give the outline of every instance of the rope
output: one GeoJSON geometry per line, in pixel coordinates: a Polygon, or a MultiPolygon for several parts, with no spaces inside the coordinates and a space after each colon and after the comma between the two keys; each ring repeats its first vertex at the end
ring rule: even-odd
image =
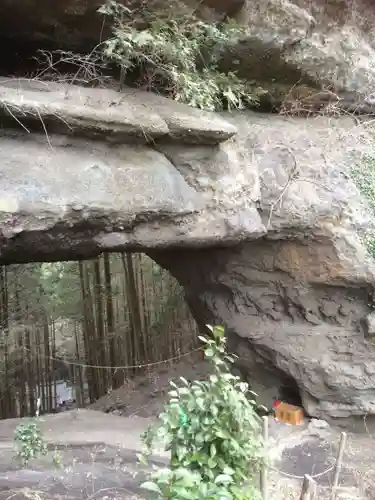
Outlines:
{"type": "MultiPolygon", "coordinates": [[[[137,369],[153,367],[175,361],[193,354],[203,349],[203,347],[200,347],[186,353],[182,354],[163,360],[155,362],[143,364],[134,365],[116,366],[94,365],[72,361],[70,361],[55,357],[51,356],[46,356],[40,353],[40,357],[41,357],[63,363],[67,365],[76,366],[95,369],[113,369],[118,370],[137,369]]],[[[24,349],[30,352],[32,351],[24,346],[24,349]]]]}
{"type": "MultiPolygon", "coordinates": [[[[304,479],[305,476],[299,476],[290,474],[273,467],[270,467],[270,469],[282,475],[283,476],[294,479],[304,479]]],[[[313,475],[309,474],[312,479],[314,479],[322,476],[329,473],[330,472],[335,468],[336,462],[329,467],[329,468],[322,472],[315,475],[313,475]]]]}

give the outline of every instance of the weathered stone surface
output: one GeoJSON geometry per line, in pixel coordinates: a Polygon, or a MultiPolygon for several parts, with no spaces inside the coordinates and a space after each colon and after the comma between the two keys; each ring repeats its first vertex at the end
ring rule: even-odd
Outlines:
{"type": "Polygon", "coordinates": [[[1,449],[0,468],[0,500],[7,500],[10,496],[17,500],[27,500],[30,496],[42,500],[79,500],[90,496],[99,500],[135,500],[144,498],[144,491],[140,487],[153,467],[164,467],[168,459],[168,454],[159,449],[151,456],[150,466],[142,466],[137,458],[137,454],[143,451],[141,435],[154,422],[154,418],[140,418],[134,417],[130,419],[89,410],[74,410],[54,415],[44,415],[40,420],[41,429],[48,448],[48,455],[33,460],[26,466],[22,466],[15,456],[13,435],[16,427],[28,420],[24,419],[12,419],[2,420],[0,427],[0,445],[1,449]],[[59,468],[53,464],[53,455],[59,455],[59,468]]]}
{"type": "MultiPolygon", "coordinates": [[[[303,120],[264,117],[246,113],[235,118],[239,131],[236,144],[246,143],[257,167],[260,188],[259,209],[268,232],[266,237],[232,249],[153,253],[154,258],[169,269],[184,285],[189,303],[200,325],[213,322],[226,324],[230,335],[230,345],[240,356],[239,367],[265,386],[281,387],[292,379],[297,382],[304,406],[309,414],[318,417],[343,417],[375,413],[375,369],[373,363],[375,347],[363,334],[361,323],[370,310],[375,280],[374,267],[357,235],[369,222],[355,188],[348,178],[348,169],[362,148],[373,146],[364,128],[351,126],[349,121],[333,121],[325,119],[303,120]]],[[[183,151],[171,153],[170,147],[168,156],[184,176],[196,173],[196,163],[183,151]]]]}
{"type": "Polygon", "coordinates": [[[33,90],[16,81],[21,88],[3,87],[0,91],[4,111],[17,131],[8,130],[0,140],[0,151],[2,155],[0,197],[1,244],[0,257],[3,262],[73,258],[94,255],[103,250],[162,247],[172,245],[206,245],[221,242],[235,242],[248,237],[258,237],[266,231],[255,205],[259,192],[256,170],[248,167],[248,154],[229,141],[222,147],[211,143],[232,136],[236,128],[221,117],[208,113],[190,113],[190,108],[149,94],[129,92],[129,100],[117,92],[32,83],[33,90]],[[201,192],[188,182],[157,148],[170,141],[188,142],[205,142],[208,146],[183,146],[222,159],[216,173],[202,165],[198,181],[205,176],[206,185],[201,192]],[[115,102],[125,99],[116,112],[100,107],[111,99],[115,102]],[[150,136],[141,145],[117,144],[122,141],[130,142],[141,134],[150,136]],[[28,134],[26,127],[34,128],[37,124],[45,134],[28,134]],[[88,142],[76,136],[99,138],[103,141],[88,142]],[[227,181],[232,183],[234,192],[222,188],[227,181]],[[229,161],[232,165],[231,172],[225,171],[229,161]],[[60,135],[52,134],[50,129],[58,131],[60,135]],[[34,89],[40,85],[45,92],[34,89]],[[214,196],[216,190],[220,198],[214,196]]]}
{"type": "MultiPolygon", "coordinates": [[[[248,27],[248,34],[236,47],[232,47],[223,58],[222,65],[227,69],[233,69],[269,90],[269,102],[276,107],[282,106],[299,87],[307,85],[311,93],[307,100],[303,95],[299,111],[314,102],[313,110],[325,109],[328,101],[330,112],[332,101],[335,109],[343,108],[352,111],[374,113],[375,51],[375,42],[372,29],[375,21],[375,7],[369,0],[355,0],[349,3],[345,0],[337,0],[333,2],[301,0],[230,0],[207,0],[200,2],[193,0],[184,0],[188,7],[204,11],[204,17],[221,19],[227,16],[233,16],[248,27]],[[323,88],[326,94],[319,93],[323,88]]],[[[57,1],[53,3],[33,0],[4,0],[0,6],[0,34],[5,48],[4,59],[17,58],[16,52],[25,53],[29,58],[38,49],[63,49],[90,53],[93,48],[110,34],[110,23],[96,12],[103,0],[84,1],[80,0],[57,1]],[[10,55],[12,49],[15,55],[10,55]]],[[[138,5],[140,0],[131,0],[131,5],[138,5]]]]}
{"type": "Polygon", "coordinates": [[[120,143],[127,141],[149,142],[166,137],[184,142],[202,142],[207,144],[220,142],[229,138],[235,134],[236,128],[213,113],[199,111],[150,93],[128,89],[119,93],[114,90],[97,88],[93,89],[76,86],[19,79],[0,78],[0,115],[10,118],[9,125],[23,129],[30,123],[42,131],[48,130],[56,133],[106,139],[111,141],[120,143]]]}
{"type": "MultiPolygon", "coordinates": [[[[141,146],[110,146],[100,143],[86,143],[82,140],[59,136],[47,137],[34,135],[33,138],[19,137],[3,137],[0,141],[1,162],[0,209],[1,241],[0,258],[6,262],[16,261],[60,259],[94,255],[101,251],[140,247],[144,248],[180,244],[208,244],[229,239],[236,241],[240,236],[235,216],[208,204],[202,195],[194,190],[164,156],[152,149],[141,146]]],[[[258,235],[265,230],[254,207],[247,210],[247,233],[254,232],[258,235]]]]}
{"type": "MultiPolygon", "coordinates": [[[[224,115],[211,124],[205,119],[195,123],[195,131],[204,130],[198,144],[176,141],[176,134],[167,132],[174,128],[189,135],[189,107],[162,108],[163,99],[157,98],[149,116],[140,113],[140,122],[166,127],[161,137],[141,144],[129,144],[129,135],[122,136],[128,143],[112,144],[119,128],[119,119],[104,119],[106,130],[100,141],[87,139],[88,122],[92,118],[98,93],[85,90],[81,95],[79,114],[50,92],[35,96],[36,91],[3,93],[3,103],[17,98],[17,119],[12,118],[19,130],[3,129],[0,141],[0,262],[5,263],[91,257],[105,250],[145,250],[175,275],[184,286],[191,306],[200,323],[224,323],[229,329],[231,346],[241,355],[241,368],[261,377],[261,382],[282,385],[291,380],[296,381],[306,410],[316,417],[357,415],[375,412],[375,386],[374,347],[360,327],[369,311],[369,300],[374,290],[375,272],[359,236],[369,225],[369,213],[349,177],[350,166],[373,148],[373,139],[367,129],[350,118],[293,119],[247,112],[224,115]],[[30,102],[37,102],[46,133],[27,133],[19,124],[30,102]],[[45,110],[52,109],[53,102],[68,124],[76,125],[74,137],[50,132],[53,127],[45,110]],[[210,125],[215,134],[204,135],[210,125]],[[72,115],[77,116],[78,123],[70,122],[72,115]]],[[[136,128],[136,116],[129,113],[124,122],[136,128]]],[[[28,126],[35,126],[35,112],[28,126]]]]}
{"type": "Polygon", "coordinates": [[[375,335],[375,314],[373,310],[372,312],[366,315],[362,320],[360,324],[361,324],[362,329],[365,336],[370,337],[374,337],[375,335]]]}
{"type": "MultiPolygon", "coordinates": [[[[249,36],[231,51],[223,64],[227,67],[231,67],[232,61],[236,61],[236,67],[242,75],[256,80],[270,90],[271,94],[278,94],[283,87],[283,95],[278,97],[278,106],[302,83],[309,83],[311,87],[328,89],[339,96],[339,100],[335,104],[336,108],[343,108],[361,112],[374,112],[374,103],[373,90],[375,78],[375,68],[374,64],[375,46],[372,30],[375,14],[374,6],[369,2],[359,0],[349,3],[344,0],[332,2],[297,0],[266,0],[259,2],[247,0],[244,7],[238,14],[238,19],[249,27],[249,36]],[[287,83],[287,87],[279,86],[287,83]]],[[[316,105],[322,100],[316,89],[316,105]]]]}
{"type": "MultiPolygon", "coordinates": [[[[239,356],[239,367],[265,386],[283,386],[290,376],[297,382],[305,409],[311,415],[318,417],[343,417],[375,412],[375,369],[371,369],[375,352],[375,347],[367,341],[358,329],[360,319],[368,312],[368,298],[375,276],[370,270],[342,269],[353,254],[348,247],[346,256],[325,251],[323,241],[307,239],[303,242],[289,241],[266,241],[249,242],[236,249],[230,249],[154,254],[155,258],[169,269],[184,284],[189,304],[201,325],[214,322],[226,324],[230,334],[230,346],[239,356]]],[[[326,248],[332,246],[327,239],[326,248]]]]}
{"type": "MultiPolygon", "coordinates": [[[[338,120],[332,128],[329,120],[292,121],[279,117],[270,118],[252,113],[239,114],[229,119],[238,125],[239,135],[219,145],[179,145],[165,140],[137,146],[105,144],[49,133],[48,110],[54,109],[65,117],[61,126],[68,128],[78,120],[73,134],[87,136],[88,124],[95,112],[98,92],[76,87],[74,91],[77,95],[82,90],[79,112],[69,105],[55,99],[55,91],[38,94],[34,91],[3,94],[3,102],[18,98],[14,107],[20,116],[12,122],[23,131],[7,134],[1,140],[0,145],[3,161],[0,170],[3,179],[1,203],[3,244],[0,254],[4,261],[65,258],[69,255],[91,255],[103,250],[178,245],[210,245],[258,238],[267,232],[270,237],[303,237],[307,234],[329,235],[339,243],[350,237],[353,225],[359,228],[368,222],[360,206],[354,186],[348,182],[345,169],[354,156],[347,151],[347,141],[356,139],[358,155],[367,147],[367,137],[362,128],[354,129],[352,120],[338,120]],[[42,119],[41,126],[46,128],[46,134],[28,134],[18,125],[31,102],[41,103],[31,118],[35,121],[42,119]],[[62,254],[61,237],[65,242],[62,254]],[[322,165],[322,150],[325,159],[322,165]]],[[[168,125],[181,116],[185,124],[179,129],[191,134],[187,120],[189,107],[177,106],[185,112],[173,115],[167,105],[163,111],[159,100],[155,116],[168,125]]],[[[107,129],[103,138],[113,142],[119,129],[118,116],[111,121],[106,114],[104,123],[98,118],[97,124],[107,129]]],[[[237,128],[218,117],[216,123],[223,124],[223,134],[237,128]]],[[[134,114],[124,119],[137,131],[136,118],[134,114]]],[[[144,116],[140,113],[138,130],[142,129],[144,116]]],[[[202,135],[209,143],[213,138],[202,135]]],[[[221,132],[217,126],[214,136],[221,132]]],[[[112,92],[114,99],[120,95],[112,92]]]]}

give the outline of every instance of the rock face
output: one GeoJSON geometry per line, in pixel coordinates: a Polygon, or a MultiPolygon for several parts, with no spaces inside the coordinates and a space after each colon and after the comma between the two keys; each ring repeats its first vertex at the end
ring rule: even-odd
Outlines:
{"type": "MultiPolygon", "coordinates": [[[[103,24],[103,18],[96,12],[105,2],[105,0],[59,0],[52,2],[45,0],[2,0],[0,7],[0,17],[1,37],[18,44],[32,41],[35,45],[40,44],[39,48],[47,48],[52,45],[57,49],[89,51],[100,42],[100,37],[110,33],[108,22],[103,24]]],[[[244,0],[204,0],[200,2],[193,0],[186,0],[186,4],[193,7],[202,6],[214,10],[221,16],[237,12],[244,5],[244,0]]],[[[141,4],[143,0],[119,0],[118,3],[134,8],[141,4]]],[[[148,3],[161,5],[164,0],[149,0],[148,3]]],[[[164,2],[169,7],[170,2],[164,2]]]]}
{"type": "MultiPolygon", "coordinates": [[[[373,32],[375,13],[374,3],[369,0],[337,0],[328,2],[324,0],[232,0],[205,0],[199,3],[195,0],[183,0],[189,7],[203,9],[202,16],[219,19],[232,16],[248,28],[248,35],[236,46],[223,55],[222,66],[227,69],[236,70],[269,91],[269,104],[296,113],[306,113],[323,109],[336,110],[342,108],[355,112],[374,113],[375,43],[373,32]]],[[[34,0],[2,0],[0,7],[0,29],[4,60],[16,58],[16,53],[41,49],[61,49],[89,53],[93,48],[110,34],[110,23],[96,12],[104,0],[61,0],[53,2],[34,0]]],[[[141,0],[119,0],[127,5],[134,6],[139,5],[141,0]]],[[[164,0],[154,0],[150,5],[156,2],[160,5],[164,0]]]]}
{"type": "Polygon", "coordinates": [[[247,0],[244,6],[236,15],[237,19],[249,27],[249,33],[246,39],[230,52],[225,65],[231,67],[231,60],[236,60],[236,67],[241,75],[254,79],[270,91],[271,102],[278,108],[282,106],[288,111],[302,114],[318,110],[322,107],[329,110],[342,108],[356,112],[374,113],[374,99],[373,90],[375,78],[374,58],[375,54],[375,40],[373,34],[373,25],[375,18],[374,4],[365,0],[355,0],[351,2],[340,0],[329,2],[322,0],[267,0],[255,2],[247,0]]]}
{"type": "Polygon", "coordinates": [[[363,276],[363,285],[359,286],[357,270],[353,269],[351,278],[347,268],[343,277],[340,257],[329,239],[313,239],[302,241],[266,241],[248,242],[233,250],[200,251],[181,253],[177,252],[155,255],[185,286],[188,302],[201,325],[214,322],[226,324],[230,334],[230,346],[239,356],[238,367],[263,389],[276,388],[275,397],[282,393],[283,387],[290,384],[290,378],[297,382],[303,404],[309,415],[323,418],[371,414],[375,411],[375,383],[374,346],[364,336],[359,327],[360,320],[367,312],[371,286],[364,283],[370,278],[363,276]],[[326,272],[331,265],[334,272],[326,272]]]}
{"type": "MultiPolygon", "coordinates": [[[[304,407],[310,415],[323,418],[370,414],[375,412],[375,384],[374,345],[360,325],[370,321],[372,316],[365,318],[372,300],[374,272],[356,233],[366,222],[359,200],[346,175],[348,162],[355,161],[354,148],[367,142],[363,129],[352,127],[346,121],[313,120],[309,121],[260,118],[248,114],[235,119],[239,130],[246,136],[248,147],[253,149],[260,185],[259,210],[267,230],[266,236],[254,241],[248,241],[235,248],[227,249],[158,253],[153,256],[171,271],[185,287],[188,302],[201,325],[214,322],[226,324],[230,333],[230,344],[239,356],[239,367],[266,386],[281,387],[292,379],[297,382],[304,407]],[[350,149],[347,133],[360,134],[352,140],[350,149]],[[299,174],[292,181],[295,169],[299,174]]],[[[195,163],[186,161],[186,154],[179,152],[172,159],[178,169],[186,174],[195,163]]]]}
{"type": "Polygon", "coordinates": [[[0,90],[2,121],[17,128],[4,133],[0,140],[0,150],[2,157],[0,195],[0,259],[4,262],[74,258],[95,255],[102,250],[131,249],[164,246],[173,244],[208,245],[220,242],[235,242],[252,234],[254,238],[264,233],[265,229],[255,205],[258,195],[256,172],[247,169],[247,151],[238,151],[230,139],[222,149],[218,143],[235,135],[236,127],[214,114],[198,112],[179,104],[145,93],[126,95],[100,89],[91,90],[50,84],[31,90],[30,83],[17,80],[6,84],[0,90]],[[187,150],[195,144],[206,144],[204,152],[209,159],[216,153],[216,167],[201,173],[196,179],[204,189],[195,189],[160,151],[166,143],[172,144],[177,141],[186,144],[187,150]],[[228,175],[227,166],[229,160],[233,165],[233,173],[228,175]]]}
{"type": "Polygon", "coordinates": [[[342,417],[375,412],[375,345],[363,326],[368,323],[375,280],[375,270],[358,236],[369,224],[369,214],[348,174],[351,166],[374,148],[370,132],[351,118],[323,118],[303,119],[261,115],[250,112],[220,116],[196,111],[145,93],[119,93],[13,80],[0,86],[0,115],[3,127],[0,143],[0,263],[86,258],[107,250],[146,250],[160,264],[169,269],[185,288],[188,301],[199,323],[224,323],[229,330],[231,347],[240,355],[240,366],[265,385],[282,385],[287,380],[296,381],[306,410],[315,417],[342,417]]]}

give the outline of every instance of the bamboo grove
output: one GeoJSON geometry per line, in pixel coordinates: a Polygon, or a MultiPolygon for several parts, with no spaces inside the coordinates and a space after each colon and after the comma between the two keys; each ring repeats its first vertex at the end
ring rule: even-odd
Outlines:
{"type": "Polygon", "coordinates": [[[145,254],[105,254],[93,261],[19,265],[0,267],[0,418],[35,415],[39,398],[42,413],[52,412],[57,404],[58,395],[57,386],[63,380],[73,387],[77,406],[84,406],[93,402],[110,391],[119,387],[128,379],[151,369],[138,367],[177,357],[196,348],[196,326],[185,302],[181,288],[173,278],[145,254]]]}

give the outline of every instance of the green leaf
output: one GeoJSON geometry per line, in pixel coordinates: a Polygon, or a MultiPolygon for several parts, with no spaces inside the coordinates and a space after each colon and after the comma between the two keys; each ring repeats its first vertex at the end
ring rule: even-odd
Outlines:
{"type": "Polygon", "coordinates": [[[190,394],[190,388],[186,387],[182,388],[179,389],[179,394],[180,396],[184,396],[190,394]]]}
{"type": "Polygon", "coordinates": [[[190,385],[188,381],[183,377],[181,375],[180,380],[188,387],[190,387],[190,385]]]}
{"type": "Polygon", "coordinates": [[[220,339],[223,339],[224,337],[225,331],[223,326],[215,326],[213,330],[214,336],[220,339]]]}
{"type": "Polygon", "coordinates": [[[146,466],[148,465],[148,462],[146,457],[145,456],[145,455],[139,453],[138,455],[137,453],[137,458],[139,462],[140,463],[146,466]]]}
{"type": "Polygon", "coordinates": [[[147,481],[143,483],[139,486],[143,489],[162,495],[162,491],[158,485],[153,482],[149,481],[147,481]]]}
{"type": "Polygon", "coordinates": [[[175,498],[178,498],[187,499],[191,500],[192,496],[191,497],[191,492],[186,489],[187,488],[181,487],[177,487],[173,489],[176,496],[175,498]]]}
{"type": "Polygon", "coordinates": [[[231,468],[227,466],[226,465],[223,469],[223,473],[226,475],[230,475],[230,476],[235,474],[235,473],[234,469],[231,468]]]}
{"type": "Polygon", "coordinates": [[[226,483],[228,484],[233,482],[233,478],[229,475],[225,474],[219,474],[215,479],[215,483],[218,484],[222,483],[226,483]]]}
{"type": "Polygon", "coordinates": [[[209,341],[204,337],[202,336],[198,336],[198,338],[201,342],[206,343],[209,341]]]}

